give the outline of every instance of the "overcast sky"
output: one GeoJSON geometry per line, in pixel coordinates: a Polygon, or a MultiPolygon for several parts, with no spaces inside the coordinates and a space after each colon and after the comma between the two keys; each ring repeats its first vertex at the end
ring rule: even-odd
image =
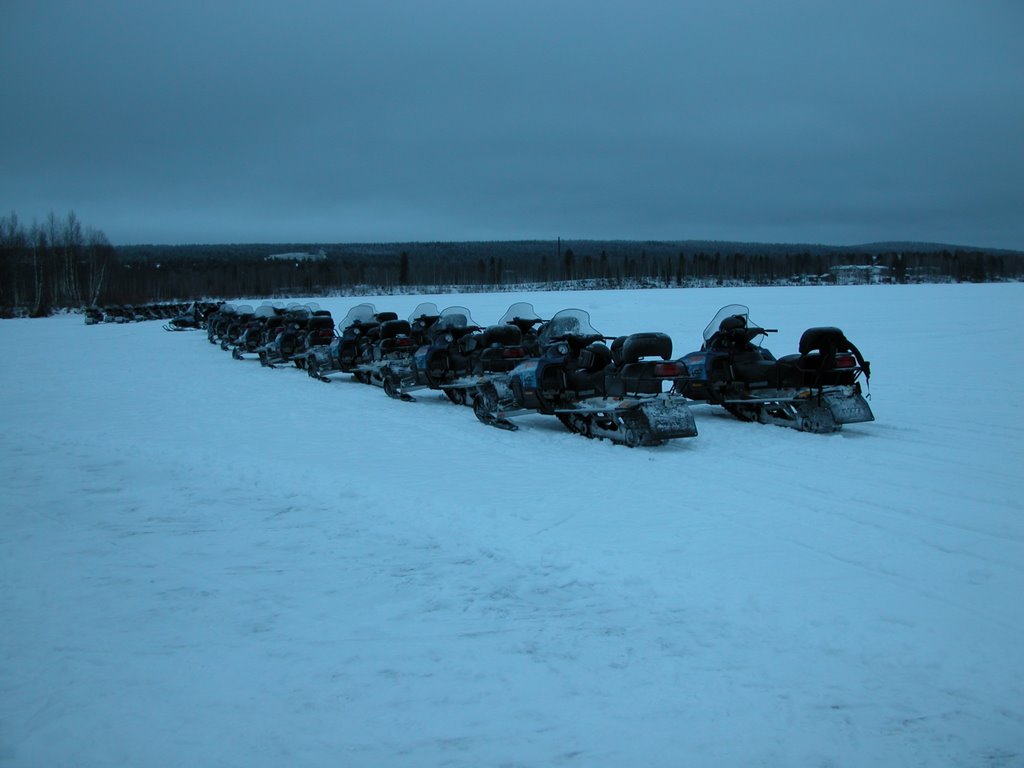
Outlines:
{"type": "Polygon", "coordinates": [[[0,0],[0,207],[25,221],[74,210],[84,223],[103,230],[114,243],[303,242],[578,238],[731,240],[844,244],[900,239],[1024,249],[1024,4],[1023,0],[652,1],[326,0],[319,2],[88,0],[0,0]]]}

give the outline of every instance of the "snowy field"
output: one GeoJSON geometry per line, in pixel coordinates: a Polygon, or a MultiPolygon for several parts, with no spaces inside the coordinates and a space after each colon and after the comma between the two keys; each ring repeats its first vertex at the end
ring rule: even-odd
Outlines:
{"type": "Polygon", "coordinates": [[[517,433],[493,430],[432,392],[406,404],[346,378],[319,384],[295,368],[271,370],[233,360],[199,333],[164,333],[157,322],[86,327],[80,316],[0,321],[3,427],[0,438],[0,767],[83,766],[361,766],[602,766],[1024,766],[1024,346],[1024,284],[587,292],[317,300],[338,318],[362,300],[404,316],[421,300],[467,305],[479,323],[493,322],[513,300],[530,300],[544,317],[564,307],[583,307],[605,335],[660,329],[672,335],[677,357],[697,348],[703,327],[723,303],[748,303],[754,321],[779,330],[767,344],[778,355],[795,351],[801,331],[812,325],[840,325],[872,362],[871,403],[877,420],[825,436],[736,421],[717,408],[694,406],[699,437],[633,450],[571,435],[554,418],[526,417],[517,433]]]}

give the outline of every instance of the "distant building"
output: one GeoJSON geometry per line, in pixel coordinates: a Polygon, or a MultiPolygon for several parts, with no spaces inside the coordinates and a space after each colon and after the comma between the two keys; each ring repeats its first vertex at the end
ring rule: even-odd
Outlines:
{"type": "Polygon", "coordinates": [[[870,265],[838,265],[831,268],[831,274],[836,284],[844,285],[861,284],[876,284],[893,282],[890,267],[878,264],[870,265]]]}

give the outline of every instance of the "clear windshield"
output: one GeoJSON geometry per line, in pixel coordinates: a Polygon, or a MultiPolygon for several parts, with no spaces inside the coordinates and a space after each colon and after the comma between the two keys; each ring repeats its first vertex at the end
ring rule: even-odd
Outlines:
{"type": "Polygon", "coordinates": [[[601,336],[602,334],[593,327],[591,323],[589,313],[580,309],[564,309],[555,314],[552,318],[544,327],[539,335],[539,339],[542,344],[547,343],[549,340],[568,335],[583,336],[601,336]]]}
{"type": "Polygon", "coordinates": [[[440,313],[440,318],[434,326],[434,330],[440,330],[452,328],[460,328],[473,327],[477,326],[468,309],[461,306],[453,306],[447,308],[440,313]]]}
{"type": "Polygon", "coordinates": [[[255,316],[259,318],[267,318],[274,317],[276,314],[275,308],[271,305],[265,304],[258,307],[255,311],[255,316]]]}
{"type": "Polygon", "coordinates": [[[339,322],[338,327],[343,330],[357,323],[369,323],[373,321],[376,314],[376,310],[373,304],[363,303],[351,308],[342,320],[339,322]]]}
{"type": "Polygon", "coordinates": [[[525,320],[542,320],[535,311],[532,304],[525,302],[518,302],[511,305],[506,311],[502,317],[498,320],[498,324],[508,324],[518,319],[525,320]]]}
{"type": "Polygon", "coordinates": [[[237,313],[241,315],[254,315],[253,306],[246,304],[236,306],[237,313]]]}
{"type": "Polygon", "coordinates": [[[743,305],[731,304],[721,308],[703,332],[703,338],[705,342],[709,341],[712,336],[719,331],[723,321],[734,316],[743,318],[744,326],[755,327],[749,317],[749,308],[743,305]]]}
{"type": "Polygon", "coordinates": [[[409,322],[411,323],[422,317],[436,317],[441,314],[436,304],[432,302],[423,302],[416,306],[415,308],[408,318],[409,322]]]}

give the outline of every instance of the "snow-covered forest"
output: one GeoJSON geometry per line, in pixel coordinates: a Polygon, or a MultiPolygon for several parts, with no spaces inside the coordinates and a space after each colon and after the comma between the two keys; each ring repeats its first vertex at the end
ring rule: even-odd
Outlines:
{"type": "Polygon", "coordinates": [[[43,223],[21,221],[15,212],[0,218],[0,317],[49,314],[56,309],[237,297],[348,296],[370,293],[409,294],[428,292],[521,291],[762,285],[984,282],[1024,279],[1024,253],[1018,251],[910,242],[841,246],[695,241],[638,241],[570,240],[491,242],[430,242],[357,244],[110,245],[102,231],[82,222],[71,212],[62,217],[51,213],[43,223]]]}

